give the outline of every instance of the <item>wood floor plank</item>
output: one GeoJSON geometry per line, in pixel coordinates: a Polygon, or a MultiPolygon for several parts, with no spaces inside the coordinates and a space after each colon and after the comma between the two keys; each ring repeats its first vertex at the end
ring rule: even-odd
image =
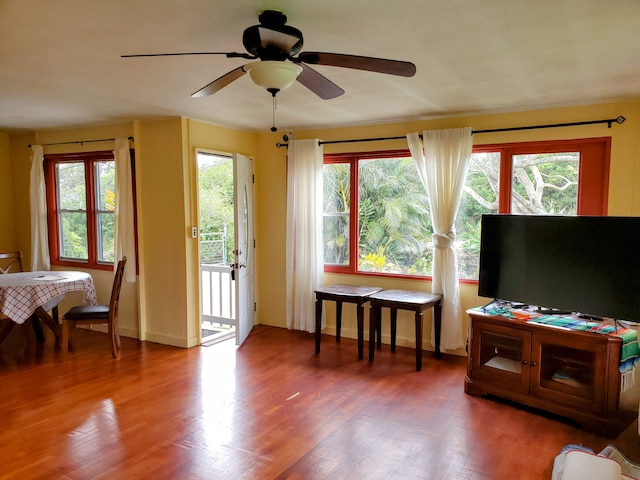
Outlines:
{"type": "Polygon", "coordinates": [[[631,460],[640,461],[640,442],[636,421],[616,438],[610,439],[591,434],[563,419],[493,399],[478,398],[463,394],[466,359],[445,354],[438,360],[425,351],[423,371],[415,372],[415,350],[400,347],[393,355],[386,344],[372,363],[357,360],[357,341],[345,338],[337,345],[333,337],[323,336],[321,353],[316,355],[313,335],[258,325],[238,350],[232,340],[207,347],[182,349],[124,338],[120,359],[112,359],[105,333],[80,331],[77,350],[62,364],[58,347],[49,333],[41,346],[30,337],[26,351],[17,328],[0,347],[0,409],[2,416],[0,439],[0,479],[100,478],[209,479],[440,479],[445,480],[550,479],[553,460],[565,444],[579,443],[598,452],[608,444],[617,445],[631,460]]]}

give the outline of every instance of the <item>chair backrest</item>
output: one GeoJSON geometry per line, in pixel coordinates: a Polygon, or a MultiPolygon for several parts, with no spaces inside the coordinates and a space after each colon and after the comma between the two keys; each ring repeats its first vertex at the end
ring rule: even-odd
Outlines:
{"type": "Polygon", "coordinates": [[[122,283],[124,269],[127,261],[127,257],[123,257],[118,263],[115,274],[114,279],[109,307],[109,313],[112,319],[117,315],[118,304],[122,283]]]}
{"type": "Polygon", "coordinates": [[[22,271],[23,257],[21,250],[20,251],[12,252],[0,253],[0,274],[14,273],[22,271]]]}

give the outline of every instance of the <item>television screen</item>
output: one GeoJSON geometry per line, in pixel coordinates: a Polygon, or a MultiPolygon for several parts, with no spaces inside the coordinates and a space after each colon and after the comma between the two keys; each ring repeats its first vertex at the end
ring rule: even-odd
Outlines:
{"type": "Polygon", "coordinates": [[[621,320],[640,321],[640,217],[614,217],[507,215],[496,214],[482,216],[479,283],[477,292],[480,296],[541,307],[621,320]]]}

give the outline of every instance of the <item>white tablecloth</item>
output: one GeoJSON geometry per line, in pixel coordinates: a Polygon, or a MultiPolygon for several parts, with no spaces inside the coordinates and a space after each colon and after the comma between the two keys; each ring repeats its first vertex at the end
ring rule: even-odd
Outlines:
{"type": "Polygon", "coordinates": [[[0,311],[19,325],[23,323],[34,313],[37,308],[42,306],[47,310],[53,307],[67,293],[73,291],[84,291],[84,303],[96,305],[96,291],[91,275],[85,272],[71,271],[39,271],[37,272],[25,272],[0,275],[0,311]]]}

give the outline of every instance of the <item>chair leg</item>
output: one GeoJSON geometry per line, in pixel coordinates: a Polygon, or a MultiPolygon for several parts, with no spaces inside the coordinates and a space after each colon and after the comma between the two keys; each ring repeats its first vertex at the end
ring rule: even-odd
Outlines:
{"type": "Polygon", "coordinates": [[[119,352],[120,346],[120,339],[115,325],[109,325],[109,335],[111,342],[111,351],[113,358],[117,358],[119,352]]]}

